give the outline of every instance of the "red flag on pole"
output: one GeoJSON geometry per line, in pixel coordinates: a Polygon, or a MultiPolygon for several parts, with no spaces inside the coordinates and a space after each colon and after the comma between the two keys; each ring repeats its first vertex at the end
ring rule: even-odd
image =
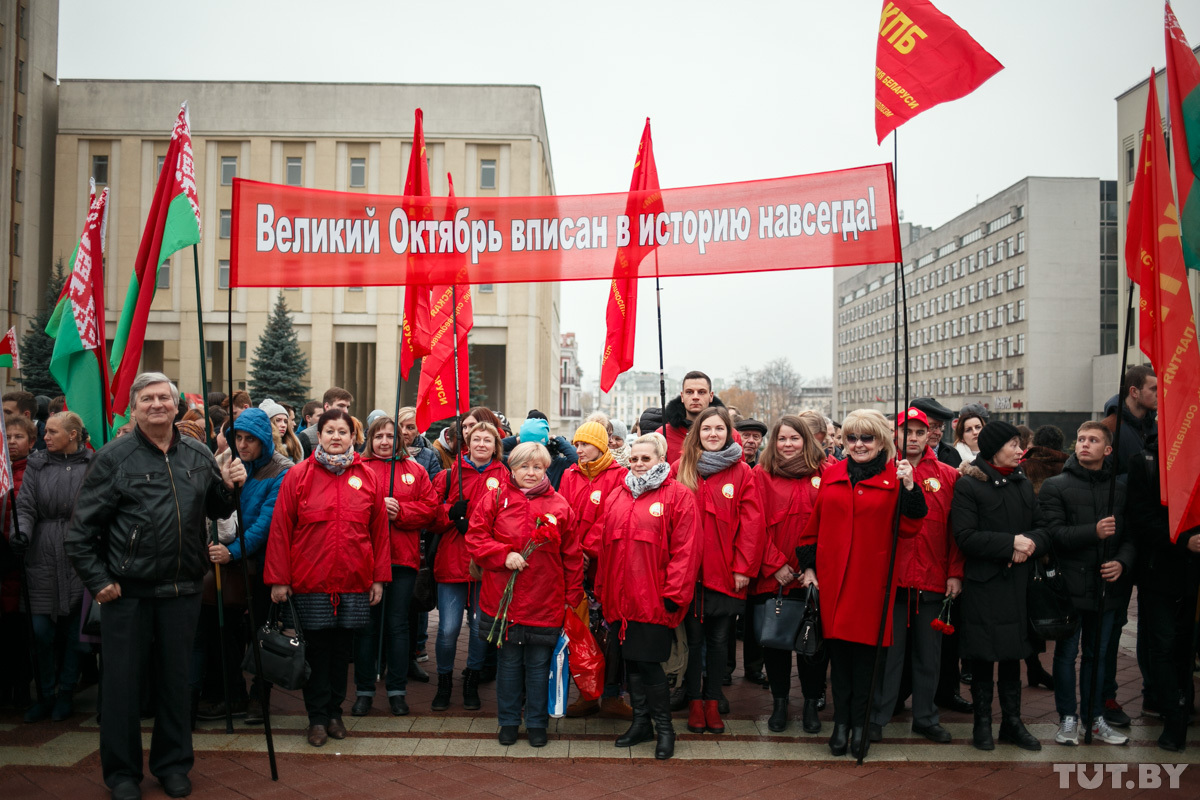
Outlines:
{"type": "MultiPolygon", "coordinates": [[[[410,254],[407,259],[408,278],[405,288],[400,368],[402,378],[407,380],[412,366],[418,359],[430,353],[430,336],[429,287],[419,285],[413,278],[418,272],[418,256],[410,254]]],[[[406,197],[430,198],[430,188],[423,125],[423,111],[418,108],[415,112],[414,136],[404,191],[406,197]]],[[[426,220],[432,217],[432,209],[427,201],[419,205],[407,205],[405,210],[409,220],[426,220]]]]}
{"type": "Polygon", "coordinates": [[[884,2],[880,21],[875,78],[875,118],[878,140],[922,112],[941,103],[957,99],[971,93],[1004,66],[950,18],[941,12],[928,0],[896,0],[884,2]]]}
{"type": "Polygon", "coordinates": [[[1200,525],[1200,425],[1192,424],[1196,409],[1200,406],[1200,352],[1197,348],[1195,322],[1180,238],[1179,216],[1174,200],[1155,81],[1152,70],[1140,161],[1130,206],[1127,239],[1127,265],[1140,286],[1140,346],[1150,359],[1157,375],[1160,476],[1160,495],[1169,510],[1172,542],[1181,531],[1200,525]]]}
{"type": "MultiPolygon", "coordinates": [[[[473,306],[466,257],[458,256],[461,264],[453,286],[443,285],[433,287],[430,311],[432,334],[430,341],[431,352],[424,360],[420,376],[416,407],[416,423],[419,430],[427,430],[432,422],[467,413],[470,409],[468,334],[473,326],[473,306]],[[457,384],[459,400],[457,410],[455,406],[454,347],[456,337],[457,343],[458,380],[457,384]],[[452,306],[457,301],[457,314],[452,313],[452,306]],[[457,316],[457,329],[452,331],[457,316]]],[[[456,208],[452,178],[448,175],[451,203],[447,210],[447,219],[453,219],[456,208]]]]}
{"type": "MultiPolygon", "coordinates": [[[[631,236],[627,244],[619,246],[614,266],[606,314],[606,337],[602,360],[601,392],[609,392],[619,375],[632,367],[634,359],[637,299],[637,277],[639,263],[657,245],[636,243],[631,236]]],[[[663,212],[663,204],[652,146],[650,121],[647,117],[639,145],[626,206],[626,218],[635,219],[637,215],[663,212]]]]}
{"type": "Polygon", "coordinates": [[[1165,6],[1165,29],[1168,99],[1175,178],[1178,195],[1182,240],[1185,265],[1191,269],[1200,269],[1200,187],[1195,179],[1200,166],[1200,65],[1168,1],[1165,6]]]}

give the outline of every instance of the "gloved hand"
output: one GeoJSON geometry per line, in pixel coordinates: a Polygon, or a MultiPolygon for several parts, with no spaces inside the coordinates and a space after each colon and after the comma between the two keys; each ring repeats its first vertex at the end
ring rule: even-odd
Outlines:
{"type": "Polygon", "coordinates": [[[469,527],[469,522],[466,518],[461,518],[454,521],[455,526],[459,532],[465,534],[469,527]]]}
{"type": "Polygon", "coordinates": [[[677,603],[669,598],[663,597],[663,603],[664,607],[668,613],[674,613],[678,611],[680,607],[677,603]]]}
{"type": "Polygon", "coordinates": [[[453,521],[463,519],[466,517],[467,503],[465,499],[460,499],[451,505],[447,513],[449,519],[453,521]]]}

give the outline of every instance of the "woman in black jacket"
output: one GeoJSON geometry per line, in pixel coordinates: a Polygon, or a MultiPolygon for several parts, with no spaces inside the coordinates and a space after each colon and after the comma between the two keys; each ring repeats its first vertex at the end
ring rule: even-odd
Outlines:
{"type": "Polygon", "coordinates": [[[979,434],[979,457],[959,468],[963,477],[956,483],[950,518],[957,543],[965,558],[965,583],[962,597],[961,654],[971,666],[974,713],[973,745],[980,750],[994,750],[991,728],[994,668],[998,671],[997,680],[1002,716],[999,738],[1029,750],[1040,750],[1041,744],[1026,729],[1020,719],[1021,688],[1020,661],[1035,652],[1029,632],[1026,595],[1033,559],[1047,549],[1047,540],[1035,522],[1036,502],[1033,489],[1018,465],[1022,456],[1017,428],[1006,422],[997,421],[987,424],[979,434]]]}

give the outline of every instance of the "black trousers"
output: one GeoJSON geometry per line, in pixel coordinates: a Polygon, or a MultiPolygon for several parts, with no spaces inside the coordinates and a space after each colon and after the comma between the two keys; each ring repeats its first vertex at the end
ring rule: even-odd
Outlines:
{"type": "Polygon", "coordinates": [[[740,626],[742,630],[743,650],[743,666],[745,675],[761,671],[765,665],[763,648],[758,639],[758,634],[754,621],[754,608],[756,603],[748,597],[745,602],[744,611],[734,618],[734,631],[729,638],[728,651],[727,672],[731,674],[736,666],[736,628],[740,626]]]}
{"type": "MultiPolygon", "coordinates": [[[[829,653],[835,724],[849,725],[859,727],[865,724],[870,697],[870,685],[876,650],[872,645],[833,639],[826,639],[825,646],[829,653]]],[[[883,657],[886,658],[887,647],[883,649],[883,657]]]]}
{"type": "Polygon", "coordinates": [[[306,657],[311,669],[310,677],[303,690],[303,697],[310,724],[327,726],[332,719],[341,719],[353,650],[354,630],[339,628],[329,628],[305,632],[307,642],[306,657]]]}
{"type": "Polygon", "coordinates": [[[29,698],[29,687],[32,676],[30,655],[31,647],[29,628],[30,624],[28,614],[23,611],[13,611],[0,614],[0,641],[4,642],[6,653],[4,658],[0,659],[0,699],[24,701],[29,698]]]}
{"type": "Polygon", "coordinates": [[[993,673],[997,682],[1020,682],[1020,669],[1021,661],[1016,659],[994,662],[975,659],[968,662],[968,666],[972,673],[973,680],[988,683],[993,682],[993,673]]]}
{"type": "Polygon", "coordinates": [[[687,699],[719,700],[722,682],[726,669],[726,658],[729,636],[731,632],[733,617],[726,615],[718,616],[706,615],[702,618],[689,612],[684,619],[688,645],[688,662],[685,675],[687,699]]]}
{"type": "Polygon", "coordinates": [[[140,709],[141,688],[151,673],[154,677],[155,718],[149,758],[149,771],[157,777],[190,771],[194,762],[191,727],[189,677],[190,656],[201,605],[201,594],[167,598],[142,598],[122,597],[104,604],[102,616],[103,658],[101,697],[100,752],[105,783],[111,788],[125,781],[139,782],[143,779],[140,709]]]}
{"type": "Polygon", "coordinates": [[[1181,599],[1139,588],[1138,601],[1139,638],[1145,639],[1146,663],[1142,665],[1153,694],[1152,698],[1162,712],[1170,712],[1189,702],[1189,694],[1192,690],[1192,641],[1195,594],[1181,599]]]}
{"type": "MultiPolygon", "coordinates": [[[[792,659],[795,651],[762,647],[763,660],[773,698],[785,698],[789,696],[791,687],[792,659]]],[[[826,676],[829,660],[827,648],[822,648],[821,653],[811,661],[806,660],[797,654],[795,660],[801,688],[805,700],[817,700],[826,689],[826,676]]]]}

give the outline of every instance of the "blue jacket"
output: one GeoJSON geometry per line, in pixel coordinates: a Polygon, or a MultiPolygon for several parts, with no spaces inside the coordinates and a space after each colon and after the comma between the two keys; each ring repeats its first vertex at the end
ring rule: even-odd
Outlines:
{"type": "Polygon", "coordinates": [[[438,454],[422,434],[414,437],[413,447],[418,448],[413,456],[414,460],[426,470],[431,481],[443,468],[438,454]]]}
{"type": "MultiPolygon", "coordinates": [[[[294,465],[290,459],[275,450],[270,421],[265,412],[257,408],[249,408],[239,414],[232,430],[246,432],[258,439],[262,445],[262,454],[252,462],[245,462],[248,478],[241,490],[241,524],[243,528],[246,547],[250,555],[256,555],[264,550],[279,489],[287,470],[294,465]]],[[[231,556],[235,561],[242,557],[241,542],[236,540],[228,546],[231,556]]],[[[236,449],[232,440],[229,444],[236,449]]]]}

